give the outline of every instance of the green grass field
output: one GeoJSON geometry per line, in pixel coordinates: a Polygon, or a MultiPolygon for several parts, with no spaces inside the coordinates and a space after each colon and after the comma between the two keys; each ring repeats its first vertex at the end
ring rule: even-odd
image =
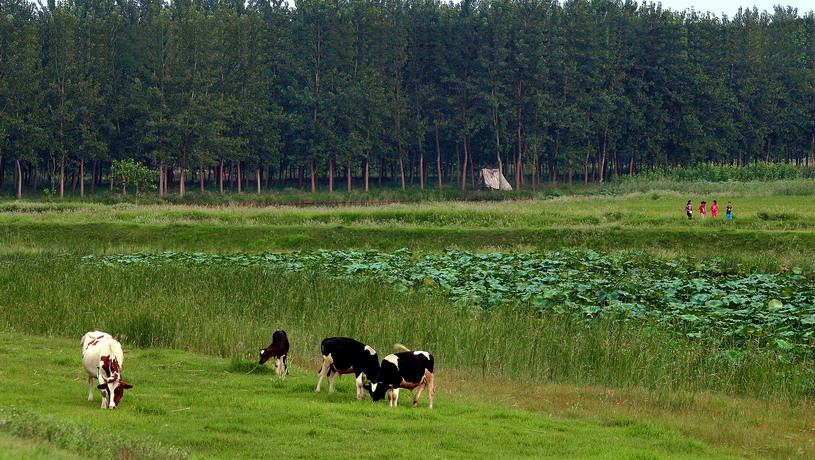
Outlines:
{"type": "Polygon", "coordinates": [[[784,263],[815,271],[811,254],[815,249],[815,207],[810,196],[770,196],[744,197],[734,202],[735,220],[713,219],[686,221],[683,210],[685,196],[674,194],[638,194],[619,197],[564,197],[556,199],[491,203],[430,203],[340,207],[215,207],[159,205],[0,202],[0,252],[39,252],[110,253],[175,250],[227,253],[278,250],[368,248],[391,250],[404,247],[427,251],[451,249],[519,251],[546,250],[566,247],[605,250],[646,251],[657,257],[722,258],[770,272],[784,263]]]}
{"type": "Polygon", "coordinates": [[[151,458],[178,455],[209,458],[292,457],[392,457],[468,458],[496,454],[495,438],[506,457],[631,458],[815,457],[810,358],[790,361],[772,352],[748,353],[736,363],[721,358],[726,350],[677,339],[656,329],[600,321],[590,326],[506,308],[480,313],[431,293],[401,292],[374,281],[347,282],[311,273],[297,274],[231,267],[136,266],[104,267],[79,262],[84,255],[187,250],[222,254],[301,249],[408,248],[421,253],[463,248],[477,252],[547,250],[566,247],[633,252],[686,264],[716,256],[746,272],[771,272],[796,267],[812,281],[815,213],[810,196],[777,194],[783,187],[775,183],[767,196],[740,194],[731,184],[723,196],[705,195],[704,199],[734,200],[736,220],[685,220],[682,208],[687,198],[676,190],[648,191],[619,196],[586,195],[507,202],[434,202],[336,207],[181,206],[172,204],[0,202],[0,324],[5,331],[0,337],[0,458],[88,454],[100,432],[117,420],[115,449],[104,452],[105,457],[151,458]],[[343,379],[338,394],[313,394],[321,338],[343,334],[363,339],[384,354],[398,341],[436,354],[440,387],[435,410],[409,408],[406,390],[397,410],[354,400],[351,379],[343,379]],[[103,412],[87,398],[77,342],[84,332],[95,329],[110,331],[134,351],[126,359],[125,374],[136,387],[118,411],[103,412]],[[283,382],[249,364],[277,327],[285,327],[292,341],[293,374],[283,382]],[[367,449],[349,452],[343,440],[367,449]],[[33,361],[46,363],[43,370],[25,367],[33,361]],[[272,438],[278,428],[288,436],[272,438]],[[418,444],[412,435],[428,437],[418,444]]]}
{"type": "MultiPolygon", "coordinates": [[[[352,378],[339,378],[336,393],[328,393],[325,381],[322,394],[314,394],[315,374],[298,366],[291,369],[291,375],[281,380],[265,367],[252,373],[253,365],[188,352],[159,349],[134,349],[125,359],[124,376],[136,386],[127,392],[118,410],[100,411],[98,394],[93,402],[87,401],[87,386],[83,370],[75,365],[79,352],[76,340],[34,337],[0,332],[0,354],[3,358],[0,406],[31,408],[65,424],[53,441],[58,446],[84,445],[104,454],[111,439],[100,435],[108,433],[117,437],[113,456],[140,455],[221,458],[454,458],[483,458],[499,454],[505,458],[536,457],[579,458],[707,458],[727,453],[681,435],[669,428],[644,421],[610,421],[604,424],[554,419],[540,412],[457,398],[443,381],[449,374],[439,373],[441,389],[437,394],[436,406],[431,412],[422,397],[418,408],[411,407],[409,392],[402,393],[398,409],[355,399],[352,378]]],[[[18,421],[27,417],[5,409],[0,415],[0,431],[25,431],[18,421]]],[[[23,447],[10,446],[22,455],[23,447]]]]}

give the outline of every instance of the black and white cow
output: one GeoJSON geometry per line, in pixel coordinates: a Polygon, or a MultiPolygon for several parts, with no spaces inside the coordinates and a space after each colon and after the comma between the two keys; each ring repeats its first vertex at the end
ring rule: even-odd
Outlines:
{"type": "Polygon", "coordinates": [[[259,364],[263,364],[273,357],[275,358],[275,371],[276,375],[288,375],[287,356],[289,349],[289,342],[285,331],[281,330],[278,330],[273,333],[272,343],[268,347],[260,349],[260,355],[259,364]]]}
{"type": "Polygon", "coordinates": [[[327,374],[329,383],[329,391],[334,392],[334,374],[355,374],[357,386],[357,399],[362,399],[364,395],[363,386],[364,382],[373,378],[379,371],[379,359],[376,351],[371,347],[351,338],[341,337],[325,338],[320,345],[323,359],[315,392],[319,393],[322,380],[327,374]]]}
{"type": "Polygon", "coordinates": [[[386,356],[382,362],[379,372],[369,385],[363,386],[369,391],[372,401],[377,402],[387,395],[390,407],[397,407],[399,392],[400,388],[405,388],[411,390],[418,389],[414,396],[413,405],[418,406],[419,395],[427,388],[429,395],[429,408],[432,410],[435,392],[434,377],[434,356],[425,351],[411,351],[402,345],[397,343],[396,347],[407,351],[386,356]]]}

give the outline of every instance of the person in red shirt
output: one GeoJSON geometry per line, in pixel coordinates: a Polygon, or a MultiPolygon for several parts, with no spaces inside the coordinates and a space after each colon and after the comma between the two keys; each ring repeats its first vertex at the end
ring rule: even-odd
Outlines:
{"type": "Polygon", "coordinates": [[[706,201],[702,201],[700,206],[699,209],[700,217],[702,218],[706,218],[706,201]]]}
{"type": "Polygon", "coordinates": [[[716,218],[717,217],[718,205],[716,200],[714,200],[713,203],[710,208],[711,212],[712,218],[716,218]]]}

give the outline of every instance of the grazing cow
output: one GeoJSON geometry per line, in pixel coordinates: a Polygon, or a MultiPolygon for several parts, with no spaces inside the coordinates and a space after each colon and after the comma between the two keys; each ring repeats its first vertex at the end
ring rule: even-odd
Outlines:
{"type": "Polygon", "coordinates": [[[411,351],[402,345],[398,344],[394,346],[407,351],[386,356],[382,362],[379,372],[374,380],[365,386],[371,395],[371,399],[375,402],[381,400],[387,394],[390,407],[397,407],[399,388],[406,388],[412,391],[418,388],[413,400],[413,405],[418,407],[418,398],[427,387],[429,395],[429,408],[432,410],[435,392],[434,377],[434,357],[426,351],[411,351]]]}
{"type": "Polygon", "coordinates": [[[288,374],[287,360],[287,356],[289,349],[289,342],[285,331],[281,330],[278,330],[273,333],[272,343],[268,347],[260,349],[260,355],[259,364],[263,364],[273,357],[275,358],[275,371],[276,375],[284,375],[288,374]]]}
{"type": "Polygon", "coordinates": [[[334,374],[347,374],[354,373],[356,377],[357,389],[357,400],[362,399],[364,395],[363,386],[365,380],[369,380],[379,372],[379,361],[377,353],[373,348],[351,338],[339,337],[325,338],[321,344],[323,360],[315,392],[319,393],[323,377],[328,373],[329,388],[330,392],[334,392],[334,374]]]}
{"type": "Polygon", "coordinates": [[[93,401],[93,380],[96,379],[98,383],[97,388],[101,390],[102,396],[101,408],[115,409],[122,398],[124,390],[133,386],[121,380],[121,373],[123,361],[123,353],[120,343],[109,334],[99,331],[87,332],[81,342],[83,357],[83,366],[88,374],[89,393],[88,400],[93,401]]]}

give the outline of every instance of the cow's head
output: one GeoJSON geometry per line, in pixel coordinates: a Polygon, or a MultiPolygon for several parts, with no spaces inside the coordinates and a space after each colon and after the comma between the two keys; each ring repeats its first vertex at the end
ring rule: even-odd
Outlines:
{"type": "Polygon", "coordinates": [[[115,356],[101,356],[100,358],[105,376],[104,375],[105,382],[98,385],[98,389],[102,390],[103,396],[107,399],[108,409],[115,409],[122,397],[125,389],[133,388],[131,385],[121,380],[121,369],[118,361],[115,356]]]}
{"type": "Polygon", "coordinates": [[[373,383],[363,385],[363,388],[367,390],[371,397],[372,402],[376,402],[384,398],[388,390],[388,385],[381,382],[371,382],[373,383]]]}
{"type": "Polygon", "coordinates": [[[103,394],[108,396],[108,409],[115,409],[118,405],[123,395],[125,389],[131,389],[133,386],[123,381],[113,381],[100,384],[98,385],[98,389],[102,390],[103,394]]]}
{"type": "Polygon", "coordinates": [[[259,364],[263,364],[267,362],[272,356],[273,354],[269,352],[266,348],[262,348],[261,347],[260,352],[259,364]]]}

